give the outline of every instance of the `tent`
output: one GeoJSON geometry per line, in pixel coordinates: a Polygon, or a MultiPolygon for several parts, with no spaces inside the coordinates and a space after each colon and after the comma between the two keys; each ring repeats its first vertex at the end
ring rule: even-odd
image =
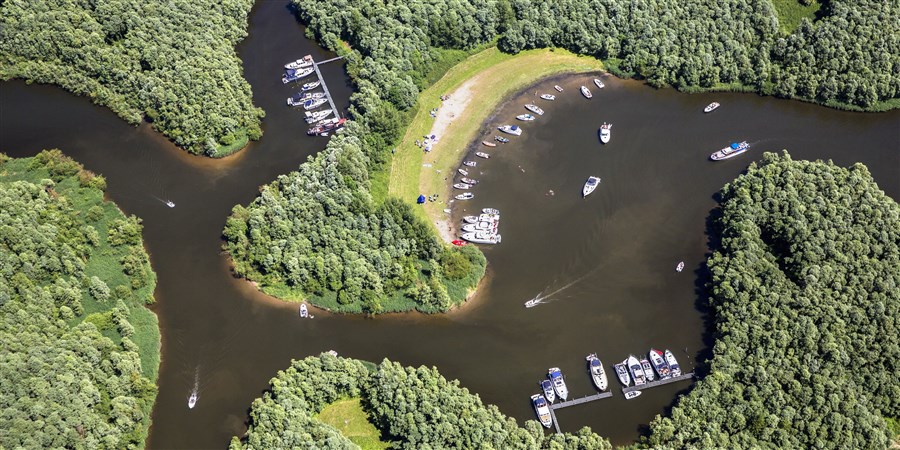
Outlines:
{"type": "Polygon", "coordinates": [[[420,195],[417,200],[418,205],[419,204],[423,204],[426,202],[426,198],[424,195],[420,195]]]}

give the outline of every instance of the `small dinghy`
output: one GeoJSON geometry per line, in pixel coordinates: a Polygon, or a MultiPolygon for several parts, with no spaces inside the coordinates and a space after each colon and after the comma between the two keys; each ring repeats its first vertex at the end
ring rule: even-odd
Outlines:
{"type": "Polygon", "coordinates": [[[194,390],[191,394],[188,400],[188,405],[189,409],[193,409],[195,406],[198,400],[198,394],[196,390],[194,390]]]}
{"type": "Polygon", "coordinates": [[[533,115],[529,114],[522,114],[515,117],[519,120],[526,121],[531,121],[535,120],[535,117],[533,115]]]}
{"type": "Polygon", "coordinates": [[[498,215],[500,214],[499,210],[492,208],[483,208],[482,211],[485,214],[489,214],[498,215]]]}
{"type": "Polygon", "coordinates": [[[525,107],[528,110],[534,113],[539,115],[543,115],[544,111],[539,107],[533,104],[526,104],[525,107]]]}
{"type": "Polygon", "coordinates": [[[586,98],[590,99],[592,98],[592,94],[590,90],[585,86],[581,86],[580,88],[582,95],[586,98]]]}
{"type": "Polygon", "coordinates": [[[305,303],[301,303],[299,310],[300,317],[303,318],[308,318],[308,309],[306,304],[305,303]]]}
{"type": "Polygon", "coordinates": [[[464,177],[460,179],[460,181],[467,184],[474,185],[478,183],[478,181],[474,179],[464,177]]]}
{"type": "Polygon", "coordinates": [[[632,391],[625,393],[625,398],[629,400],[637,397],[641,395],[642,392],[640,391],[632,391]]]}
{"type": "Polygon", "coordinates": [[[468,171],[462,168],[459,168],[457,172],[464,176],[468,176],[468,171]]]}
{"type": "Polygon", "coordinates": [[[596,78],[594,79],[593,80],[594,84],[596,85],[598,89],[601,89],[605,87],[605,85],[600,79],[596,78]]]}
{"type": "Polygon", "coordinates": [[[482,143],[484,146],[491,147],[496,147],[497,145],[496,143],[487,141],[482,141],[482,143]]]}
{"type": "Polygon", "coordinates": [[[468,184],[464,183],[457,183],[453,185],[454,188],[463,190],[467,190],[471,188],[472,186],[468,184]]]}
{"type": "Polygon", "coordinates": [[[561,86],[557,85],[555,85],[554,88],[556,91],[561,92],[563,91],[563,88],[561,86]]]}
{"type": "Polygon", "coordinates": [[[509,141],[509,139],[501,136],[496,136],[494,137],[495,141],[502,143],[508,143],[509,141]]]}
{"type": "Polygon", "coordinates": [[[682,261],[677,264],[676,269],[677,272],[682,272],[685,266],[685,263],[682,261]]]}
{"type": "Polygon", "coordinates": [[[717,102],[712,102],[704,108],[704,113],[709,113],[713,111],[719,107],[721,105],[717,102]]]}
{"type": "Polygon", "coordinates": [[[453,240],[451,243],[452,245],[457,246],[462,246],[467,245],[467,242],[463,240],[453,240]]]}
{"type": "Polygon", "coordinates": [[[454,197],[458,200],[468,200],[474,198],[474,194],[470,192],[469,192],[464,193],[459,195],[457,195],[454,197]]]}
{"type": "Polygon", "coordinates": [[[539,97],[545,100],[551,101],[555,100],[556,96],[551,94],[543,94],[539,97]]]}
{"type": "Polygon", "coordinates": [[[490,158],[490,155],[488,153],[482,152],[475,152],[475,155],[482,158],[486,159],[490,158]]]}
{"type": "Polygon", "coordinates": [[[475,161],[465,161],[464,160],[463,165],[470,167],[474,167],[477,166],[477,162],[475,161]]]}
{"type": "Polygon", "coordinates": [[[167,200],[165,203],[167,207],[173,208],[175,207],[175,203],[171,201],[167,200]]]}

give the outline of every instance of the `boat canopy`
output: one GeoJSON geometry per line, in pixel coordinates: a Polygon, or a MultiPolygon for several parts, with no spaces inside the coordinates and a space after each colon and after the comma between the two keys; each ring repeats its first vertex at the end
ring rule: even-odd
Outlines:
{"type": "Polygon", "coordinates": [[[738,149],[740,145],[739,143],[732,143],[730,147],[733,149],[738,149]]]}
{"type": "Polygon", "coordinates": [[[561,373],[558,371],[555,371],[551,372],[551,377],[561,377],[561,373]]]}
{"type": "Polygon", "coordinates": [[[592,359],[590,363],[592,367],[593,366],[600,366],[600,362],[598,359],[594,358],[595,359],[592,359]]]}

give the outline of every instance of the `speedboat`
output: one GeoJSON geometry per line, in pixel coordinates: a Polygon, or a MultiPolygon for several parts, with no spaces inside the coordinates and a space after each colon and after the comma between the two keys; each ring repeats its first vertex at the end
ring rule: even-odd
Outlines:
{"type": "Polygon", "coordinates": [[[552,426],[552,422],[550,412],[547,401],[541,394],[535,394],[531,396],[532,403],[538,417],[541,423],[544,427],[549,428],[552,426]]]}
{"type": "Polygon", "coordinates": [[[474,198],[474,194],[470,192],[469,192],[464,193],[459,195],[457,195],[454,197],[458,200],[466,200],[474,198]]]}
{"type": "Polygon", "coordinates": [[[590,90],[585,86],[581,86],[580,89],[583,96],[589,99],[591,99],[592,98],[592,94],[590,90]]]}
{"type": "Polygon", "coordinates": [[[583,197],[585,197],[592,193],[601,181],[600,177],[590,176],[585,183],[583,187],[583,197]]]}
{"type": "Polygon", "coordinates": [[[601,89],[605,87],[605,85],[600,79],[596,78],[594,79],[593,80],[594,84],[596,85],[598,89],[601,89]]]}
{"type": "Polygon", "coordinates": [[[301,303],[299,310],[300,317],[303,318],[307,318],[308,316],[308,309],[305,303],[301,303]]]}
{"type": "Polygon", "coordinates": [[[543,115],[544,111],[539,107],[533,104],[526,104],[525,107],[528,110],[534,113],[539,115],[543,115]]]}
{"type": "Polygon", "coordinates": [[[169,200],[168,199],[165,203],[167,207],[173,208],[175,207],[175,203],[169,200]]]}
{"type": "Polygon", "coordinates": [[[628,387],[631,383],[630,377],[626,368],[626,360],[621,363],[615,364],[614,367],[618,378],[620,382],[623,386],[628,387]]]}
{"type": "Polygon", "coordinates": [[[642,391],[631,391],[624,394],[625,398],[629,400],[637,397],[641,395],[642,391]]]}
{"type": "Polygon", "coordinates": [[[596,388],[602,391],[607,389],[608,385],[608,382],[606,374],[601,362],[597,357],[596,354],[589,354],[586,358],[591,376],[596,388]]]}
{"type": "Polygon", "coordinates": [[[314,111],[315,112],[307,111],[305,114],[306,118],[305,119],[307,123],[313,123],[321,121],[329,116],[333,113],[333,109],[324,109],[326,110],[314,111]]]}
{"type": "Polygon", "coordinates": [[[649,352],[650,361],[660,378],[661,379],[666,379],[670,377],[670,370],[668,365],[665,361],[663,357],[663,353],[655,349],[651,349],[649,352]]]}
{"type": "Polygon", "coordinates": [[[482,141],[482,144],[489,147],[496,147],[497,144],[493,142],[486,141],[482,141]]]}
{"type": "Polygon", "coordinates": [[[605,144],[609,142],[611,137],[611,128],[612,124],[604,122],[600,129],[600,141],[605,144]]]}
{"type": "Polygon", "coordinates": [[[647,358],[642,358],[640,361],[645,377],[648,382],[651,382],[655,380],[655,375],[650,363],[647,358]]]}
{"type": "Polygon", "coordinates": [[[721,105],[717,102],[712,102],[704,108],[704,113],[709,113],[713,111],[719,107],[721,105]]]}
{"type": "Polygon", "coordinates": [[[557,85],[555,85],[554,88],[556,90],[559,92],[562,92],[563,90],[563,88],[561,86],[557,85]]]}
{"type": "Polygon", "coordinates": [[[463,190],[467,190],[471,188],[472,186],[468,184],[464,183],[457,183],[453,185],[454,188],[463,190]]]}
{"type": "Polygon", "coordinates": [[[491,214],[498,215],[500,214],[499,210],[498,210],[494,208],[483,208],[482,211],[485,214],[491,214]]]}
{"type": "Polygon", "coordinates": [[[479,157],[487,159],[491,157],[490,156],[488,153],[482,152],[475,152],[475,155],[479,157]]]}
{"type": "Polygon", "coordinates": [[[551,101],[555,100],[556,96],[551,94],[543,94],[539,97],[545,100],[551,101]]]}
{"type": "Polygon", "coordinates": [[[495,136],[494,139],[499,142],[502,143],[508,143],[509,141],[509,139],[501,136],[495,136]]]}
{"type": "Polygon", "coordinates": [[[306,110],[311,110],[316,108],[326,103],[328,99],[322,98],[312,99],[303,102],[303,108],[306,110]]]}
{"type": "Polygon", "coordinates": [[[475,161],[468,161],[468,160],[463,162],[463,165],[470,167],[474,167],[477,166],[477,162],[475,161]]]}
{"type": "Polygon", "coordinates": [[[298,93],[293,96],[288,98],[286,102],[288,106],[298,106],[302,105],[306,101],[315,99],[324,98],[325,94],[323,93],[298,93]]]}
{"type": "Polygon", "coordinates": [[[468,176],[468,171],[462,168],[459,168],[457,172],[464,176],[468,176]]]}
{"type": "Polygon", "coordinates": [[[307,68],[303,69],[287,69],[285,74],[282,79],[283,83],[286,84],[306,77],[310,75],[314,72],[314,68],[307,68]]]}
{"type": "Polygon", "coordinates": [[[682,260],[681,263],[680,261],[676,267],[676,271],[678,272],[680,272],[684,269],[685,265],[685,264],[682,260]]]}
{"type": "Polygon", "coordinates": [[[499,215],[495,214],[488,214],[484,213],[486,214],[480,214],[477,221],[480,222],[484,222],[499,223],[500,217],[499,215]]]}
{"type": "Polygon", "coordinates": [[[513,135],[518,136],[522,134],[522,129],[519,127],[515,125],[505,125],[497,128],[499,129],[499,130],[506,133],[513,135]]]}
{"type": "Polygon", "coordinates": [[[321,81],[314,81],[316,82],[311,82],[303,84],[301,88],[302,91],[309,91],[314,89],[318,87],[321,83],[321,81]]]}
{"type": "Polygon", "coordinates": [[[639,386],[645,384],[646,380],[644,375],[643,370],[639,361],[634,355],[630,355],[627,359],[627,365],[635,385],[635,386],[639,386]]]}
{"type": "Polygon", "coordinates": [[[710,158],[715,161],[728,159],[743,153],[749,149],[749,144],[747,141],[743,141],[739,143],[733,143],[729,146],[722,149],[712,154],[710,158]]]}
{"type": "Polygon", "coordinates": [[[295,61],[290,62],[284,65],[284,69],[294,69],[294,70],[298,69],[312,66],[313,62],[311,55],[307,55],[302,58],[295,61]]]}
{"type": "Polygon", "coordinates": [[[474,185],[478,183],[478,181],[474,179],[464,177],[460,179],[461,182],[466,183],[472,185],[474,185]]]}
{"type": "Polygon", "coordinates": [[[529,114],[522,114],[515,117],[519,120],[526,121],[531,121],[535,120],[535,117],[533,115],[529,114]]]}
{"type": "Polygon", "coordinates": [[[198,400],[198,394],[196,390],[196,388],[191,394],[188,400],[188,405],[189,409],[193,409],[195,406],[198,400]]]}
{"type": "Polygon", "coordinates": [[[330,131],[336,130],[340,128],[345,124],[346,120],[345,118],[338,119],[334,118],[334,119],[323,121],[308,130],[307,133],[309,135],[314,135],[327,136],[330,131]]]}
{"type": "MultiPolygon", "coordinates": [[[[535,298],[527,301],[524,304],[526,308],[531,308],[541,303],[539,298],[535,298]]],[[[546,382],[549,383],[549,381],[546,382]]]]}
{"type": "Polygon", "coordinates": [[[553,387],[552,383],[548,380],[543,380],[540,384],[543,391],[544,395],[548,401],[548,402],[552,403],[555,401],[556,397],[553,387]]]}
{"type": "Polygon", "coordinates": [[[548,376],[551,382],[553,383],[554,389],[561,400],[565,401],[568,395],[568,391],[560,370],[561,369],[555,367],[548,370],[548,376]]]}
{"type": "Polygon", "coordinates": [[[462,239],[470,242],[484,244],[499,244],[501,241],[501,235],[492,233],[485,231],[477,231],[462,234],[462,239]]]}
{"type": "Polygon", "coordinates": [[[478,221],[478,217],[476,216],[465,216],[464,215],[463,220],[465,223],[473,224],[477,222],[478,221]]]}
{"type": "Polygon", "coordinates": [[[674,355],[671,351],[667,349],[664,354],[665,359],[670,369],[672,377],[679,377],[682,373],[680,367],[674,355]]]}
{"type": "Polygon", "coordinates": [[[461,227],[462,231],[468,232],[485,231],[477,226],[479,225],[474,224],[466,224],[461,227]]]}

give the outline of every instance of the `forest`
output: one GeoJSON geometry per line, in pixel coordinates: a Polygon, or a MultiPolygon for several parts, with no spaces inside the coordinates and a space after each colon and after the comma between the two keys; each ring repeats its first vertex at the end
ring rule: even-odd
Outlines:
{"type": "Polygon", "coordinates": [[[109,108],[129,123],[136,124],[145,119],[177,145],[195,154],[222,156],[242,148],[248,139],[259,139],[262,110],[253,106],[250,86],[243,77],[242,65],[233,47],[247,35],[247,19],[253,0],[176,0],[163,3],[134,0],[7,0],[0,3],[0,79],[20,78],[30,82],[54,84],[109,108]]]}
{"type": "Polygon", "coordinates": [[[658,417],[651,423],[650,446],[660,448],[758,448],[887,449],[890,436],[883,417],[900,417],[900,322],[900,206],[880,190],[865,167],[858,163],[846,169],[829,162],[794,161],[786,154],[766,153],[761,164],[752,163],[747,172],[723,188],[715,233],[722,241],[707,262],[711,274],[709,303],[713,311],[715,340],[708,373],[687,396],[681,398],[667,417],[658,417]]]}
{"type": "Polygon", "coordinates": [[[248,432],[241,438],[233,437],[230,450],[269,448],[355,449],[359,447],[330,426],[316,419],[316,414],[329,404],[341,399],[359,397],[377,429],[382,433],[381,439],[390,443],[392,448],[416,449],[471,448],[600,450],[612,448],[607,441],[585,428],[575,433],[545,435],[543,427],[536,420],[527,420],[524,427],[519,427],[515,420],[503,415],[494,405],[484,405],[477,395],[460,386],[458,381],[448,381],[434,368],[408,367],[386,360],[377,365],[356,360],[323,355],[293,361],[288,369],[280,372],[270,381],[271,389],[252,403],[248,432]]]}
{"type": "Polygon", "coordinates": [[[144,306],[152,303],[156,280],[142,243],[140,219],[124,216],[114,204],[104,201],[105,178],[87,171],[57,150],[48,150],[32,158],[12,159],[0,153],[0,355],[0,448],[143,448],[150,422],[150,413],[157,393],[155,384],[159,365],[160,337],[156,315],[144,306]]]}

